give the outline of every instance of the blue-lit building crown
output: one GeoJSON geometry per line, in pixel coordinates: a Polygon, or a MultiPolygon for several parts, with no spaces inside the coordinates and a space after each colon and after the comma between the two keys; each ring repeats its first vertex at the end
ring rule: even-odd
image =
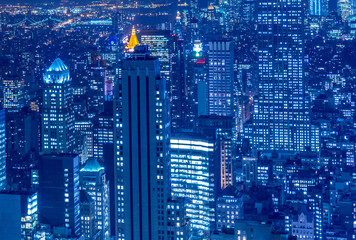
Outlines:
{"type": "Polygon", "coordinates": [[[43,76],[44,82],[47,84],[53,84],[51,83],[60,84],[71,81],[68,67],[66,66],[60,58],[58,58],[54,60],[54,61],[51,65],[46,71],[46,72],[43,76]]]}

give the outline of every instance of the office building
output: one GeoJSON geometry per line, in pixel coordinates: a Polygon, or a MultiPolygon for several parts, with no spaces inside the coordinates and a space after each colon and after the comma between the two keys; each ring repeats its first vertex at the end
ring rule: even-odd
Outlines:
{"type": "Polygon", "coordinates": [[[106,61],[100,56],[95,56],[92,56],[92,62],[90,70],[90,75],[88,79],[89,83],[88,100],[88,111],[91,113],[99,113],[103,111],[104,109],[105,94],[106,74],[106,61]]]}
{"type": "Polygon", "coordinates": [[[171,88],[171,114],[172,130],[173,132],[177,130],[185,125],[183,113],[184,113],[185,97],[186,82],[185,79],[186,75],[185,71],[186,67],[185,60],[185,55],[184,53],[185,49],[184,44],[184,40],[180,39],[178,35],[174,35],[173,38],[172,57],[171,62],[172,66],[172,70],[171,77],[172,75],[171,88]]]}
{"type": "Polygon", "coordinates": [[[80,190],[80,206],[81,226],[81,230],[83,235],[86,240],[98,240],[100,235],[101,231],[98,231],[97,226],[95,220],[96,213],[95,210],[95,203],[94,201],[88,193],[84,190],[80,190]]]}
{"type": "Polygon", "coordinates": [[[208,65],[208,77],[209,99],[209,115],[228,116],[233,116],[233,81],[234,83],[233,64],[234,55],[233,48],[233,44],[231,41],[223,40],[219,40],[217,41],[210,41],[208,45],[209,46],[208,55],[209,62],[208,65]]]}
{"type": "Polygon", "coordinates": [[[259,48],[258,53],[259,75],[259,90],[258,97],[254,99],[254,107],[253,118],[254,132],[253,145],[259,150],[276,150],[305,151],[307,147],[310,147],[310,117],[309,102],[306,93],[306,87],[304,73],[304,32],[303,1],[299,0],[277,2],[268,0],[265,0],[258,3],[258,30],[259,48]]]}
{"type": "Polygon", "coordinates": [[[2,109],[0,111],[0,190],[1,190],[5,189],[6,185],[6,147],[5,120],[5,111],[6,110],[2,109]]]}
{"type": "Polygon", "coordinates": [[[309,11],[310,15],[315,16],[327,16],[328,14],[328,1],[324,0],[309,0],[309,11]]]}
{"type": "Polygon", "coordinates": [[[152,56],[158,58],[160,65],[161,78],[165,78],[166,82],[167,91],[171,94],[171,35],[170,31],[166,30],[142,30],[141,33],[141,45],[148,45],[149,50],[152,56]]]}
{"type": "Polygon", "coordinates": [[[79,169],[79,159],[78,155],[66,154],[61,154],[59,155],[44,155],[40,157],[39,166],[39,204],[40,222],[44,224],[48,224],[54,227],[64,228],[70,233],[68,237],[77,237],[81,235],[80,208],[79,169]]]}
{"type": "Polygon", "coordinates": [[[170,143],[171,149],[171,172],[170,176],[171,180],[171,185],[172,197],[185,199],[186,216],[190,219],[190,224],[193,236],[209,236],[210,232],[214,227],[215,215],[215,172],[217,168],[215,166],[215,142],[198,136],[186,134],[173,134],[170,143]]]}
{"type": "Polygon", "coordinates": [[[23,79],[18,76],[9,76],[4,78],[2,83],[3,85],[3,108],[8,112],[17,112],[21,110],[24,107],[25,103],[25,83],[23,79]]]}
{"type": "Polygon", "coordinates": [[[244,215],[243,202],[243,195],[237,192],[233,186],[229,186],[222,191],[217,197],[216,204],[216,228],[218,231],[222,231],[225,229],[231,229],[235,228],[235,224],[237,219],[243,219],[244,215]]]}
{"type": "Polygon", "coordinates": [[[93,130],[94,132],[94,126],[92,120],[76,120],[75,123],[75,128],[76,140],[77,142],[81,141],[86,143],[87,155],[88,158],[90,158],[94,156],[94,145],[93,141],[94,135],[93,130]]]}
{"type": "Polygon", "coordinates": [[[129,239],[133,240],[144,239],[166,239],[167,214],[166,209],[168,194],[167,166],[169,161],[169,137],[170,127],[168,98],[165,85],[165,81],[160,75],[159,60],[149,55],[147,46],[137,46],[132,55],[122,61],[122,78],[118,83],[115,101],[114,119],[115,123],[115,150],[117,186],[116,190],[117,212],[117,236],[118,240],[129,239]]]}
{"type": "Polygon", "coordinates": [[[70,84],[71,80],[68,67],[58,57],[46,71],[43,76],[44,83],[43,96],[43,101],[41,117],[42,121],[42,152],[45,154],[58,153],[71,153],[74,147],[74,115],[72,107],[73,105],[73,91],[70,84]]]}
{"type": "Polygon", "coordinates": [[[32,150],[39,151],[39,116],[38,112],[29,110],[29,107],[24,107],[18,112],[6,112],[6,147],[7,157],[12,159],[17,158],[20,156],[25,156],[32,150]]]}
{"type": "Polygon", "coordinates": [[[235,148],[234,150],[235,141],[233,127],[233,117],[229,116],[223,116],[210,115],[206,116],[200,116],[197,120],[197,124],[196,131],[201,134],[205,136],[209,136],[217,141],[218,150],[217,154],[219,162],[218,166],[219,172],[216,178],[219,182],[216,182],[218,189],[224,189],[230,185],[234,185],[234,171],[237,166],[234,166],[235,154],[235,148]]]}
{"type": "Polygon", "coordinates": [[[0,235],[2,239],[21,240],[25,239],[28,240],[33,240],[35,232],[38,226],[38,211],[37,196],[37,192],[21,191],[2,191],[0,194],[0,223],[0,235]]]}
{"type": "Polygon", "coordinates": [[[113,102],[111,101],[106,101],[105,104],[104,111],[96,116],[94,119],[93,144],[93,152],[94,158],[99,159],[103,159],[104,157],[104,150],[106,146],[112,146],[114,142],[114,133],[113,106],[113,102]]]}
{"type": "Polygon", "coordinates": [[[103,167],[99,164],[95,158],[90,158],[83,167],[80,171],[80,181],[81,189],[85,191],[90,197],[94,201],[95,219],[95,224],[98,231],[100,231],[100,240],[110,240],[110,214],[109,191],[109,183],[106,177],[105,171],[103,167]]]}

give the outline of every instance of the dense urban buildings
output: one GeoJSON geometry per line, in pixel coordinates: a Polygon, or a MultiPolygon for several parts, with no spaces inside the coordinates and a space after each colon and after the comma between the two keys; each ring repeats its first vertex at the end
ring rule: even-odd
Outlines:
{"type": "Polygon", "coordinates": [[[39,240],[213,240],[276,239],[351,240],[356,238],[356,9],[356,2],[352,0],[240,0],[189,0],[134,0],[0,0],[0,239],[39,240]]]}

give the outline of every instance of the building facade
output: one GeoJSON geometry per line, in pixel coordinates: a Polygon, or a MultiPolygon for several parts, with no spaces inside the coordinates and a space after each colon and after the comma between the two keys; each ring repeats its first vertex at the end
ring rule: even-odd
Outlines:
{"type": "Polygon", "coordinates": [[[100,232],[100,240],[109,240],[111,235],[110,232],[110,216],[109,183],[106,177],[104,168],[94,158],[90,158],[86,163],[84,167],[80,171],[80,181],[81,189],[86,191],[90,197],[94,201],[95,219],[95,223],[96,227],[100,232]]]}
{"type": "Polygon", "coordinates": [[[47,70],[43,77],[44,83],[42,112],[41,116],[42,122],[42,152],[45,154],[58,153],[71,153],[74,147],[74,115],[72,110],[73,104],[73,91],[70,84],[71,80],[68,67],[63,62],[61,59],[57,58],[47,70]]]}
{"type": "Polygon", "coordinates": [[[210,232],[214,227],[215,215],[215,200],[214,196],[215,186],[215,171],[217,168],[214,169],[215,155],[215,142],[198,136],[192,136],[184,134],[176,134],[171,136],[171,175],[170,173],[172,197],[185,199],[186,216],[190,219],[191,228],[193,236],[209,236],[210,232]]]}
{"type": "Polygon", "coordinates": [[[165,239],[167,222],[166,206],[168,197],[168,190],[167,167],[169,159],[169,137],[170,127],[168,103],[168,98],[164,80],[160,75],[159,61],[149,55],[147,46],[138,46],[132,55],[122,61],[122,78],[118,83],[115,101],[114,119],[115,123],[115,148],[117,191],[116,195],[117,207],[117,236],[118,240],[128,239],[132,240],[145,239],[165,239]]]}
{"type": "Polygon", "coordinates": [[[66,154],[59,155],[45,155],[40,158],[39,165],[39,201],[40,223],[48,224],[54,227],[63,227],[69,230],[71,237],[77,237],[81,235],[80,208],[79,164],[79,159],[78,155],[66,154]]]}
{"type": "Polygon", "coordinates": [[[258,98],[254,98],[254,107],[253,118],[254,130],[253,145],[259,150],[278,150],[305,151],[306,147],[310,147],[310,116],[309,103],[306,92],[306,87],[304,73],[304,16],[303,1],[299,0],[287,0],[279,2],[272,0],[259,1],[257,8],[258,37],[259,41],[258,59],[259,73],[258,98]]]}
{"type": "Polygon", "coordinates": [[[228,116],[233,116],[233,84],[234,80],[233,67],[233,61],[234,57],[233,48],[233,44],[231,41],[223,40],[213,41],[209,42],[208,59],[209,59],[208,68],[208,77],[209,99],[209,115],[228,116]]]}

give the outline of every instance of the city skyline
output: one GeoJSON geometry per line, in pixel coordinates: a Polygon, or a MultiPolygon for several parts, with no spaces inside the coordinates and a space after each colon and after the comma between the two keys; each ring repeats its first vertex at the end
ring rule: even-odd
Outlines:
{"type": "Polygon", "coordinates": [[[59,0],[27,1],[0,2],[0,239],[23,240],[271,240],[354,240],[356,236],[356,1],[340,0],[210,0],[155,0],[151,1],[85,0],[59,0]]]}

